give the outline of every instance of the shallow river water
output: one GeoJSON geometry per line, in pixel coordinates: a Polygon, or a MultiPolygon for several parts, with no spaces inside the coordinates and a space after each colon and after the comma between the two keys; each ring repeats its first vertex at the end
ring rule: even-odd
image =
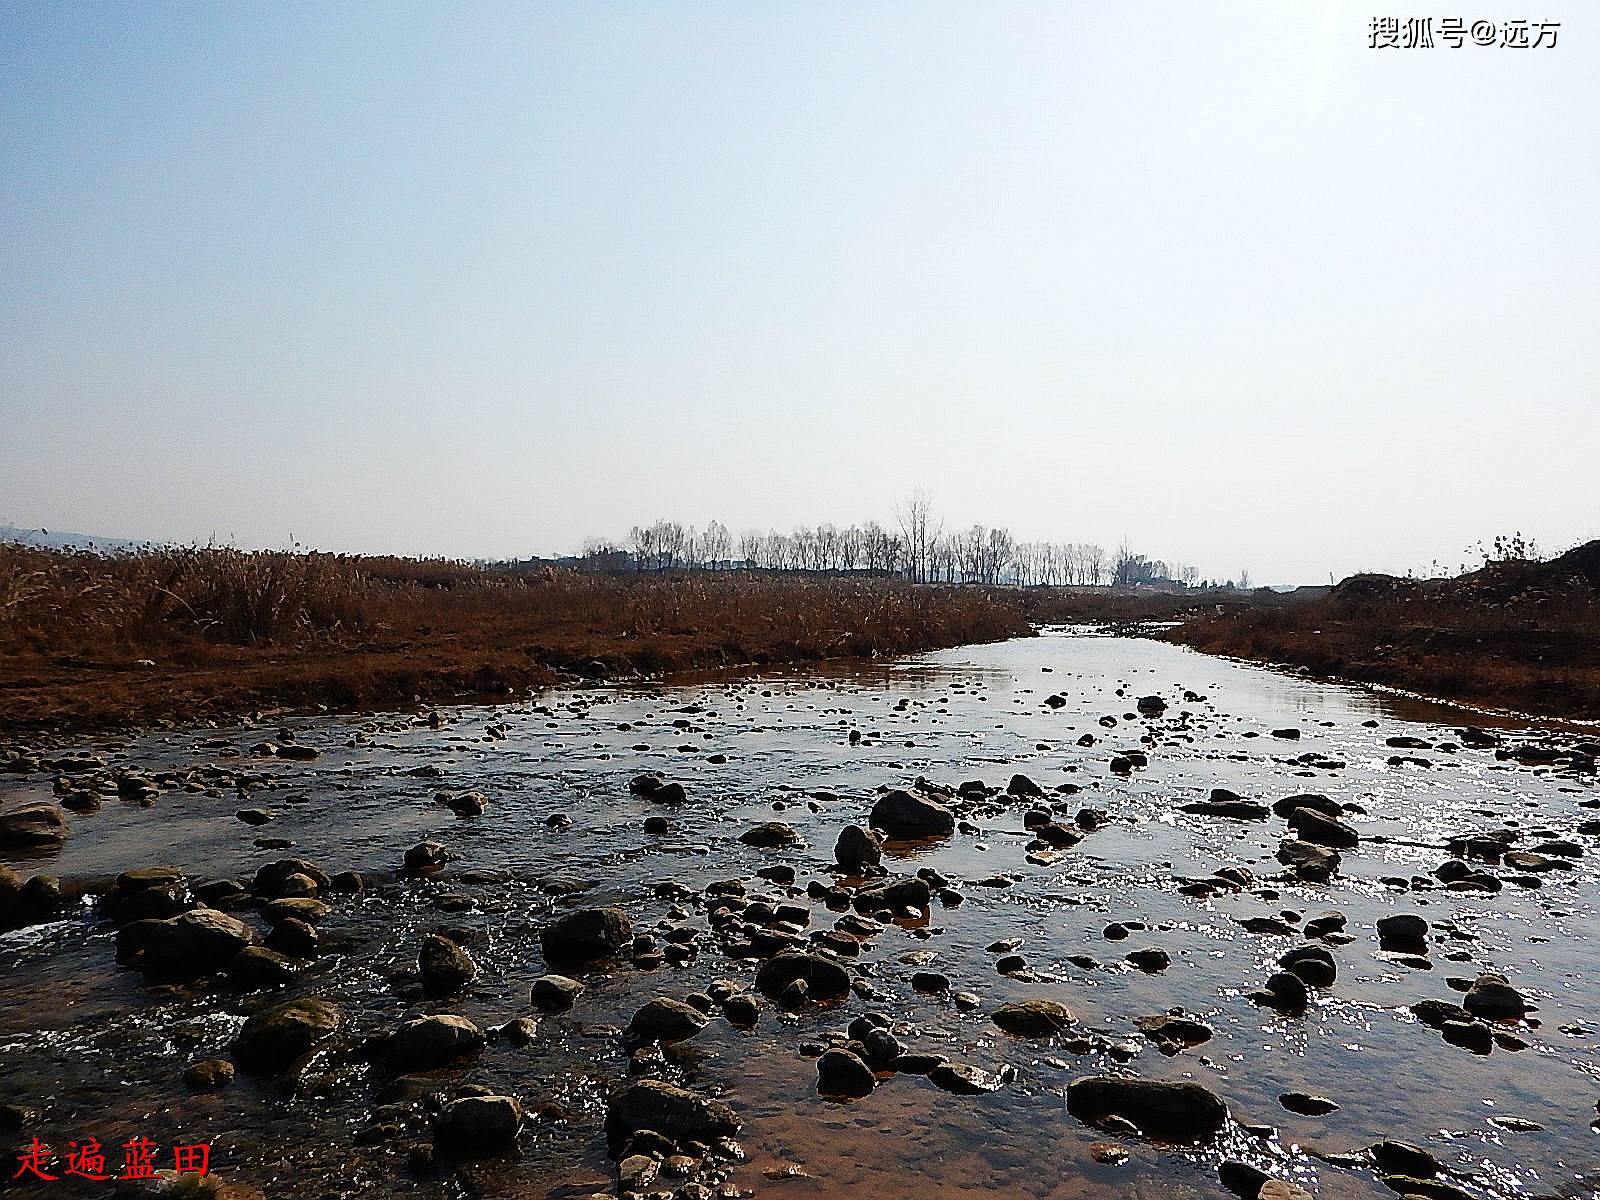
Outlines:
{"type": "MultiPolygon", "coordinates": [[[[1594,774],[1521,763],[1460,744],[1465,715],[1214,659],[1158,642],[1061,631],[865,667],[793,670],[667,687],[588,687],[503,705],[442,710],[439,728],[413,716],[303,718],[244,728],[169,731],[90,747],[115,767],[150,772],[215,763],[259,777],[242,788],[164,791],[150,807],[110,797],[96,812],[71,814],[73,833],[58,852],[4,859],[20,872],[75,878],[171,864],[191,879],[251,879],[259,866],[288,855],[367,877],[361,895],[331,897],[319,956],[283,994],[239,993],[219,983],[163,986],[115,962],[115,931],[88,902],[65,919],[0,935],[0,1101],[36,1111],[12,1140],[211,1143],[213,1171],[273,1196],[581,1196],[617,1188],[601,1129],[607,1093],[630,1075],[623,1026],[646,999],[699,992],[720,978],[747,988],[758,964],[725,956],[707,930],[703,902],[660,898],[656,885],[742,880],[749,894],[808,905],[814,931],[838,919],[805,885],[836,882],[832,848],[842,826],[865,821],[880,788],[1029,776],[1067,813],[1103,808],[1108,822],[1056,856],[1029,855],[1025,800],[992,795],[965,830],[931,844],[891,846],[884,863],[896,875],[933,867],[965,901],[889,927],[861,951],[863,995],[790,1015],[766,999],[751,1031],[718,1019],[668,1050],[664,1077],[726,1100],[745,1123],[724,1185],[773,1196],[1222,1197],[1216,1164],[1237,1158],[1328,1197],[1392,1196],[1368,1164],[1323,1160],[1393,1137],[1425,1147],[1475,1197],[1592,1196],[1600,1185],[1600,957],[1594,837],[1575,832],[1600,802],[1594,774]],[[355,1047],[422,1011],[459,1012],[486,1028],[529,1013],[529,983],[546,972],[537,931],[565,908],[604,904],[626,908],[637,933],[665,923],[702,931],[688,964],[592,971],[572,1012],[544,1017],[525,1047],[498,1038],[460,1065],[430,1073],[440,1092],[475,1083],[520,1098],[530,1117],[513,1151],[420,1174],[406,1167],[412,1145],[430,1140],[420,1105],[384,1140],[362,1135],[396,1089],[355,1047]],[[1226,1100],[1233,1118],[1214,1143],[1177,1148],[1090,1128],[1065,1109],[1066,1084],[1095,1072],[1199,1081],[1226,1100]],[[217,1092],[192,1093],[179,1078],[189,1062],[227,1056],[245,1015],[281,995],[320,995],[340,1006],[345,1023],[289,1086],[241,1077],[217,1092]],[[857,1014],[883,1014],[904,1046],[994,1072],[998,1091],[954,1096],[919,1075],[887,1075],[869,1096],[844,1103],[818,1096],[816,1052],[857,1014]],[[1177,811],[1219,786],[1263,803],[1307,791],[1342,801],[1363,838],[1328,884],[1294,882],[1275,859],[1284,819],[1236,820],[1177,811]],[[1429,873],[1447,859],[1446,835],[1505,826],[1522,832],[1524,849],[1557,838],[1588,852],[1496,893],[1448,890],[1429,873]],[[1482,971],[1500,971],[1538,1010],[1512,1031],[1527,1047],[1480,1054],[1448,1043],[1408,1010],[1421,999],[1452,1001],[1482,971]],[[1295,925],[1331,910],[1344,914],[1349,942],[1329,945],[1339,973],[1303,1016],[1286,1017],[1247,998],[1303,938],[1295,925]],[[426,1001],[414,986],[421,934],[444,927],[465,938],[480,975],[459,1000],[426,1001]],[[999,1004],[1032,997],[1064,1002],[1093,1046],[1085,1052],[1006,1036],[988,1018],[999,1004]],[[1426,965],[1380,952],[1374,922],[1393,913],[1418,913],[1433,926],[1426,965]],[[1178,1008],[1213,1031],[1211,1041],[1165,1056],[1134,1020],[1178,1008]],[[647,770],[683,784],[688,802],[668,810],[629,792],[628,781],[647,770]],[[431,837],[456,857],[435,877],[401,875],[404,849],[431,837]],[[1252,886],[1205,897],[1178,890],[1226,865],[1249,868],[1252,886]],[[320,757],[299,763],[251,753],[285,724],[320,757]],[[737,840],[755,824],[788,822],[805,845],[764,851],[737,840]],[[487,814],[462,818],[433,802],[436,792],[482,791],[487,814]],[[1288,1112],[1278,1096],[1299,1090],[1340,1105],[1322,1117],[1288,1112]],[[1019,938],[1025,973],[1000,975],[992,942],[1019,938]],[[909,981],[916,970],[948,974],[952,994],[918,995],[909,981]],[[1123,956],[1144,946],[1165,949],[1172,965],[1146,974],[1123,956]],[[1143,750],[1149,764],[1117,773],[1109,763],[1121,750],[1143,750]],[[1169,704],[1161,717],[1137,716],[1134,700],[1154,693],[1169,704]],[[775,864],[797,870],[792,889],[756,876],[775,864]],[[1248,933],[1249,917],[1280,917],[1287,932],[1248,933]],[[1145,923],[1119,942],[1103,934],[1111,921],[1145,923]],[[244,806],[273,813],[261,827],[234,818],[244,806]],[[668,834],[644,832],[650,815],[667,817],[668,834]],[[1431,744],[1397,751],[1396,735],[1431,744]]],[[[50,774],[0,776],[0,804],[51,795],[50,774]]],[[[96,1184],[62,1179],[38,1193],[95,1192],[96,1184]]],[[[1493,731],[1511,744],[1534,735],[1513,725],[1493,731]]]]}

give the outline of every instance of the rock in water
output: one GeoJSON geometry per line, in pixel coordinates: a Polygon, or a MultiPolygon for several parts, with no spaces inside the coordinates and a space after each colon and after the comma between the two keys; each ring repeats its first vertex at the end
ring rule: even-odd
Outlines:
{"type": "Polygon", "coordinates": [[[40,800],[22,803],[0,811],[0,847],[31,848],[49,848],[57,846],[68,836],[70,829],[65,813],[58,805],[50,801],[40,800]]]}
{"type": "Polygon", "coordinates": [[[1281,842],[1276,855],[1278,861],[1288,867],[1300,878],[1309,882],[1326,882],[1337,870],[1340,863],[1340,856],[1336,851],[1307,841],[1289,839],[1281,842]]]}
{"type": "Polygon", "coordinates": [[[1180,807],[1183,812],[1199,815],[1209,815],[1241,820],[1264,820],[1270,812],[1265,805],[1258,802],[1240,798],[1230,792],[1219,798],[1218,793],[1225,789],[1213,789],[1211,799],[1187,803],[1180,807]]]}
{"type": "Polygon", "coordinates": [[[234,1058],[240,1068],[254,1074],[268,1075],[280,1073],[337,1030],[340,1020],[339,1010],[327,1002],[316,998],[305,998],[279,1004],[257,1012],[247,1020],[234,1042],[234,1058]]]}
{"type": "Polygon", "coordinates": [[[1432,1178],[1437,1176],[1443,1167],[1431,1153],[1415,1145],[1395,1140],[1386,1140],[1373,1145],[1370,1149],[1378,1167],[1385,1175],[1398,1175],[1416,1178],[1432,1178]]]}
{"type": "Polygon", "coordinates": [[[1387,951],[1414,954],[1426,954],[1428,949],[1427,943],[1428,923],[1424,918],[1411,914],[1398,914],[1380,918],[1376,923],[1381,948],[1387,951]]]}
{"type": "Polygon", "coordinates": [[[1304,982],[1299,976],[1287,971],[1275,972],[1267,981],[1263,990],[1247,994],[1249,999],[1288,1015],[1298,1016],[1305,1012],[1309,1004],[1309,994],[1304,982]]]}
{"type": "Polygon", "coordinates": [[[926,911],[931,903],[932,890],[926,879],[911,877],[887,881],[863,888],[855,896],[852,903],[857,912],[870,914],[888,911],[897,914],[901,909],[921,911],[926,911]]]}
{"type": "Polygon", "coordinates": [[[1308,986],[1329,987],[1337,980],[1337,969],[1331,954],[1321,946],[1304,945],[1287,952],[1279,958],[1279,964],[1297,976],[1308,986]]]}
{"type": "Polygon", "coordinates": [[[482,1046],[486,1037],[476,1024],[462,1016],[441,1014],[417,1018],[403,1023],[390,1033],[385,1048],[387,1062],[397,1071],[406,1072],[443,1065],[482,1046]]]}
{"type": "Polygon", "coordinates": [[[1301,1092],[1287,1092],[1279,1095],[1279,1103],[1288,1111],[1307,1116],[1323,1116],[1338,1110],[1340,1106],[1329,1098],[1301,1092]]]}
{"type": "Polygon", "coordinates": [[[435,801],[462,817],[477,817],[485,814],[487,807],[487,797],[482,793],[474,790],[454,795],[441,792],[435,801]]]}
{"type": "Polygon", "coordinates": [[[1019,773],[1014,775],[1009,782],[1006,791],[1008,795],[1019,797],[1042,797],[1044,793],[1042,788],[1035,782],[1027,776],[1019,773]]]}
{"type": "Polygon", "coordinates": [[[954,832],[956,819],[950,809],[931,799],[902,790],[896,789],[882,795],[871,810],[870,823],[873,828],[880,829],[892,837],[915,838],[946,836],[954,832]]]}
{"type": "Polygon", "coordinates": [[[547,962],[580,965],[615,956],[631,943],[633,937],[631,923],[623,910],[612,907],[581,909],[568,914],[545,928],[541,934],[541,943],[547,962]]]}
{"type": "Polygon", "coordinates": [[[778,999],[793,982],[804,982],[809,999],[822,1001],[839,999],[850,993],[850,973],[837,961],[816,953],[795,950],[782,952],[766,962],[757,972],[756,988],[769,998],[778,999]]]}
{"type": "Polygon", "coordinates": [[[404,856],[404,865],[408,871],[421,873],[436,870],[444,865],[448,860],[448,853],[442,844],[432,841],[424,841],[407,849],[404,856]]]}
{"type": "Polygon", "coordinates": [[[849,870],[871,865],[878,865],[881,860],[881,843],[878,837],[868,829],[858,825],[847,825],[841,832],[837,840],[834,851],[836,863],[849,870]]]}
{"type": "Polygon", "coordinates": [[[1073,1016],[1065,1006],[1053,1001],[1036,999],[1002,1005],[992,1016],[993,1023],[1003,1031],[1016,1037],[1035,1038],[1050,1037],[1065,1031],[1073,1022],[1073,1016]]]}
{"type": "Polygon", "coordinates": [[[1343,821],[1308,808],[1300,808],[1291,813],[1287,821],[1289,827],[1297,831],[1301,839],[1319,845],[1337,848],[1353,848],[1359,845],[1360,839],[1358,832],[1343,821]]]}
{"type": "Polygon", "coordinates": [[[1477,1017],[1487,1020],[1521,1020],[1528,1010],[1528,1004],[1503,974],[1486,972],[1480,975],[1465,995],[1463,1005],[1466,1011],[1477,1017]]]}
{"type": "Polygon", "coordinates": [[[943,1090],[954,1095],[971,1096],[981,1095],[996,1091],[1002,1086],[1001,1078],[992,1073],[974,1066],[945,1062],[931,1068],[926,1075],[929,1081],[943,1090]]]}
{"type": "Polygon", "coordinates": [[[565,976],[550,974],[535,979],[531,986],[531,1002],[540,1012],[557,1013],[569,1011],[573,1006],[577,997],[583,990],[583,984],[565,976]]]}
{"type": "Polygon", "coordinates": [[[1115,1115],[1134,1123],[1145,1135],[1160,1141],[1190,1143],[1211,1139],[1224,1125],[1228,1116],[1227,1105],[1211,1091],[1196,1083],[1164,1082],[1106,1076],[1088,1076],[1071,1081],[1066,1092],[1069,1112],[1090,1123],[1115,1115]]]}
{"type": "Polygon", "coordinates": [[[1172,1056],[1190,1047],[1203,1044],[1213,1038],[1213,1031],[1202,1023],[1176,1013],[1164,1013],[1135,1019],[1135,1024],[1165,1055],[1172,1056]]]}
{"type": "Polygon", "coordinates": [[[848,1050],[835,1048],[827,1051],[818,1059],[818,1092],[823,1095],[858,1097],[869,1094],[875,1087],[876,1081],[873,1071],[859,1056],[848,1050]]]}
{"type": "Polygon", "coordinates": [[[223,970],[236,954],[255,940],[253,931],[242,922],[228,915],[209,908],[197,908],[165,920],[151,922],[145,934],[142,964],[147,973],[168,977],[191,978],[223,970]]]}
{"type": "Polygon", "coordinates": [[[652,1079],[639,1079],[629,1083],[608,1102],[605,1124],[608,1143],[615,1152],[634,1134],[646,1128],[677,1142],[697,1141],[709,1144],[738,1133],[741,1121],[729,1106],[683,1088],[652,1079]]]}
{"type": "Polygon", "coordinates": [[[469,1148],[502,1145],[514,1139],[523,1122],[523,1112],[520,1102],[513,1097],[498,1095],[480,1095],[461,1098],[446,1105],[440,1113],[436,1125],[436,1139],[452,1146],[469,1148]]]}
{"type": "Polygon", "coordinates": [[[631,1033],[647,1041],[675,1042],[692,1037],[703,1029],[707,1023],[706,1015],[687,1003],[666,997],[656,997],[635,1012],[628,1028],[631,1033]]]}
{"type": "Polygon", "coordinates": [[[419,967],[426,993],[434,998],[456,994],[476,977],[476,966],[467,951],[449,939],[436,934],[430,934],[425,937],[419,956],[419,967]]]}
{"type": "Polygon", "coordinates": [[[1158,973],[1167,969],[1171,961],[1169,953],[1158,947],[1147,947],[1130,952],[1124,956],[1127,961],[1146,973],[1158,973]]]}
{"type": "Polygon", "coordinates": [[[772,821],[760,824],[743,833],[739,839],[744,844],[759,848],[774,849],[800,845],[801,839],[791,826],[783,822],[772,821]]]}
{"type": "Polygon", "coordinates": [[[644,793],[653,803],[668,805],[677,805],[685,803],[688,797],[685,789],[681,783],[675,782],[662,782],[658,786],[644,793]]]}
{"type": "Polygon", "coordinates": [[[1280,817],[1289,818],[1298,809],[1309,809],[1332,818],[1340,818],[1344,810],[1339,803],[1324,795],[1316,794],[1297,794],[1277,800],[1272,806],[1272,811],[1280,817]]]}
{"type": "Polygon", "coordinates": [[[265,947],[252,945],[243,949],[230,960],[226,968],[227,977],[235,986],[245,989],[253,989],[283,986],[293,981],[299,971],[294,963],[285,955],[265,947]]]}

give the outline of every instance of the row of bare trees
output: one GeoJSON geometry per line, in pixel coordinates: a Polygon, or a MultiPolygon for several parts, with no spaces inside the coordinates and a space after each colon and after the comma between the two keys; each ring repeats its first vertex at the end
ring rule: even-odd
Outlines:
{"type": "Polygon", "coordinates": [[[1140,586],[1195,587],[1201,582],[1194,566],[1169,563],[1132,552],[1125,542],[1112,556],[1093,543],[1018,542],[1007,528],[978,525],[946,533],[926,492],[918,491],[896,509],[893,528],[872,521],[843,528],[830,524],[798,528],[788,533],[748,531],[735,538],[724,524],[713,520],[702,529],[667,520],[634,527],[623,544],[594,540],[585,544],[581,565],[598,570],[647,572],[746,569],[844,574],[859,573],[904,577],[916,582],[1035,586],[1140,586]]]}

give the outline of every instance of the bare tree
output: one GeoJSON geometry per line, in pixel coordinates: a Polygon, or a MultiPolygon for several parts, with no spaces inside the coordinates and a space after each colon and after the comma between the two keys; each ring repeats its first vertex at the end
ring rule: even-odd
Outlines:
{"type": "Polygon", "coordinates": [[[864,543],[864,536],[861,529],[853,524],[839,534],[838,554],[842,569],[847,572],[855,571],[863,553],[864,543]]]}
{"type": "Polygon", "coordinates": [[[756,566],[761,555],[763,536],[758,530],[747,530],[740,535],[739,542],[739,557],[746,566],[756,566]]]}
{"type": "Polygon", "coordinates": [[[728,527],[713,519],[708,524],[701,538],[701,547],[705,566],[712,570],[721,569],[731,554],[732,539],[728,527]]]}
{"type": "Polygon", "coordinates": [[[931,496],[924,490],[919,488],[895,511],[902,532],[909,575],[915,582],[928,582],[931,556],[935,544],[939,539],[940,529],[932,514],[931,496]]]}
{"type": "Polygon", "coordinates": [[[1003,572],[1011,563],[1016,551],[1016,544],[1010,532],[1002,528],[992,528],[988,533],[984,548],[983,573],[984,581],[991,585],[999,583],[1003,572]]]}
{"type": "Polygon", "coordinates": [[[1079,547],[1084,565],[1086,583],[1097,587],[1104,581],[1105,573],[1105,559],[1104,552],[1099,545],[1087,544],[1079,547]]]}

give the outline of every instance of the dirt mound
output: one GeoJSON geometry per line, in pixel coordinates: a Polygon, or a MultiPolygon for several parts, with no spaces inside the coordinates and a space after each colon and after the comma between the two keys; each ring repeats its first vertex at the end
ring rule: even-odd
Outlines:
{"type": "Polygon", "coordinates": [[[1591,586],[1600,586],[1600,539],[1576,547],[1543,565],[1554,581],[1580,577],[1591,586]]]}
{"type": "Polygon", "coordinates": [[[1328,593],[1334,600],[1349,603],[1367,604],[1385,601],[1406,601],[1414,599],[1423,592],[1423,584],[1420,580],[1377,573],[1365,573],[1348,577],[1340,582],[1328,593]]]}

